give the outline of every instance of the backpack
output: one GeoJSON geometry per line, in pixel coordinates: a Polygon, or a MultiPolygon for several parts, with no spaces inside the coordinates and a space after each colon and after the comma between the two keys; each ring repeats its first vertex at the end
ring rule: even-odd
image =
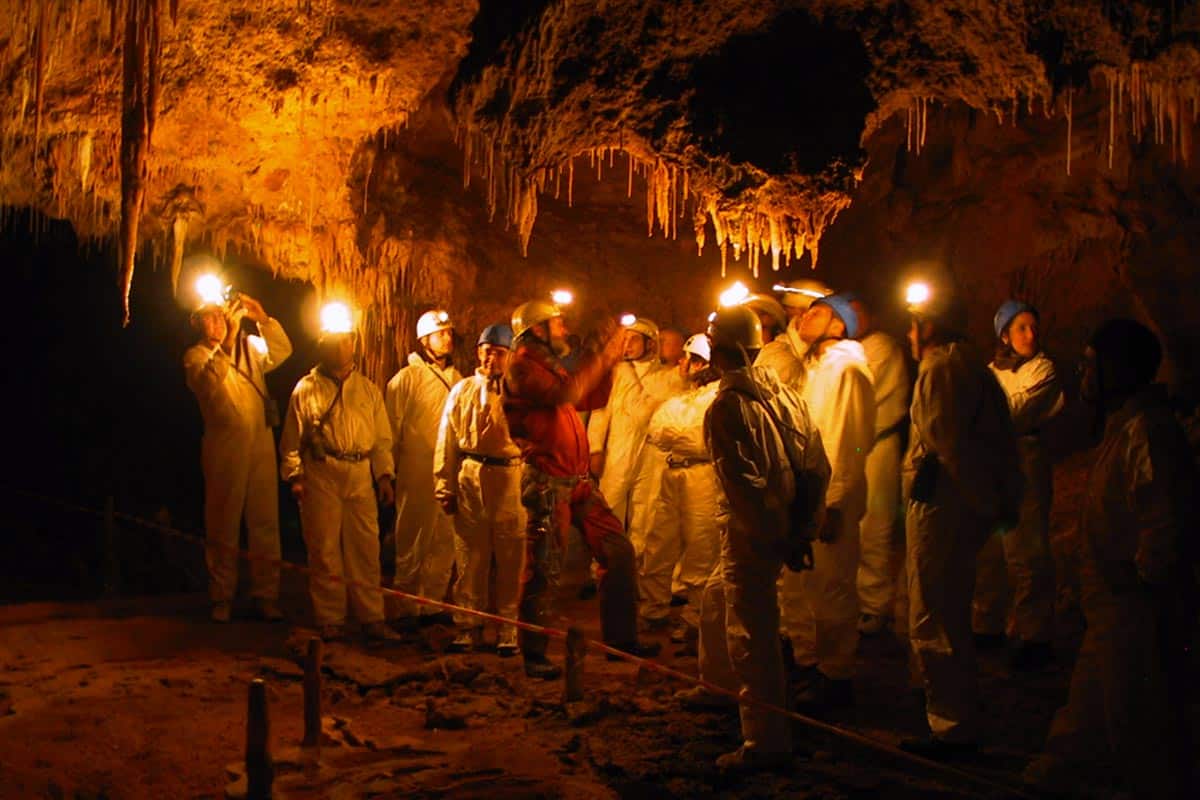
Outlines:
{"type": "Polygon", "coordinates": [[[813,568],[813,556],[812,543],[815,539],[824,514],[824,501],[831,475],[831,467],[822,447],[819,430],[810,426],[811,435],[782,420],[770,403],[756,393],[752,394],[737,389],[763,407],[772,421],[783,444],[793,473],[795,490],[789,509],[789,526],[786,532],[784,551],[781,556],[788,569],[797,572],[813,568]]]}
{"type": "MultiPolygon", "coordinates": [[[[966,434],[958,444],[957,456],[961,473],[958,489],[965,504],[994,527],[1006,531],[1015,528],[1025,487],[1015,433],[1005,394],[990,370],[984,369],[980,373],[979,391],[966,434]]],[[[940,481],[941,461],[931,450],[922,459],[911,485],[910,497],[915,500],[928,502],[933,499],[936,484],[940,481]]]]}

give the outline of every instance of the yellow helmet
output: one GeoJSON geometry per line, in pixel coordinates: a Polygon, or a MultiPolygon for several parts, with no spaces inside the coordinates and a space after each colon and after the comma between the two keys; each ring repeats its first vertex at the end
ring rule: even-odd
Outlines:
{"type": "Polygon", "coordinates": [[[531,300],[517,307],[514,311],[511,318],[511,324],[514,340],[522,335],[532,326],[548,321],[552,318],[562,316],[562,310],[557,304],[543,300],[531,300]]]}
{"type": "Polygon", "coordinates": [[[760,350],[764,344],[761,321],[756,313],[750,308],[744,305],[721,307],[710,315],[707,332],[712,348],[735,350],[739,348],[746,350],[760,350]]]}
{"type": "Polygon", "coordinates": [[[765,314],[774,320],[780,331],[786,329],[788,325],[788,316],[782,304],[772,296],[760,293],[756,293],[748,296],[741,304],[746,306],[761,314],[765,314]]]}

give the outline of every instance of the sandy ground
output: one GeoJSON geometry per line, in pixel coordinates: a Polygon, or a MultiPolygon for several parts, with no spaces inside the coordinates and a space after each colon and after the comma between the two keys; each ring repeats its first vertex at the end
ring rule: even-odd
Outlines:
{"type": "MultiPolygon", "coordinates": [[[[207,622],[203,597],[187,596],[101,605],[28,605],[0,607],[0,798],[222,798],[244,752],[247,686],[256,677],[268,683],[272,746],[277,760],[277,797],[759,797],[985,797],[987,792],[798,726],[797,757],[790,771],[733,780],[718,775],[711,762],[738,744],[736,717],[681,711],[670,697],[680,684],[591,654],[586,661],[586,701],[564,706],[561,683],[527,680],[517,659],[502,659],[489,651],[451,657],[441,652],[452,634],[442,627],[425,628],[419,641],[372,649],[355,642],[327,645],[323,706],[327,739],[319,755],[299,753],[303,722],[300,657],[310,632],[300,627],[243,620],[222,626],[207,622]]],[[[1070,583],[1065,583],[1059,663],[1044,672],[1017,678],[1006,673],[1000,655],[984,655],[980,661],[988,748],[968,769],[1000,782],[1014,782],[1025,760],[1039,748],[1053,709],[1063,701],[1078,624],[1070,619],[1070,583]]],[[[922,729],[922,701],[910,688],[905,650],[891,634],[862,642],[856,707],[829,720],[890,745],[922,729]]],[[[595,601],[571,601],[563,611],[593,637],[597,632],[595,601]]],[[[285,587],[285,610],[303,618],[303,586],[293,577],[285,587]]],[[[694,674],[695,658],[675,657],[664,633],[662,662],[694,674]]],[[[1065,520],[1056,516],[1060,558],[1065,520]]]]}
{"type": "MultiPolygon", "coordinates": [[[[447,657],[429,649],[448,639],[444,629],[426,629],[425,642],[372,649],[354,643],[328,646],[324,698],[328,742],[322,749],[323,770],[305,769],[294,752],[303,735],[300,657],[306,631],[247,621],[219,627],[178,608],[167,614],[13,621],[0,628],[0,689],[7,698],[0,722],[0,797],[221,797],[244,748],[247,686],[256,677],[267,681],[273,746],[280,763],[276,785],[295,797],[468,796],[558,797],[691,796],[719,791],[738,797],[773,793],[842,798],[886,789],[894,796],[926,796],[935,789],[953,794],[943,783],[906,775],[902,767],[856,747],[842,748],[823,736],[803,736],[795,770],[789,775],[723,782],[711,767],[713,758],[737,745],[735,718],[682,712],[670,700],[678,685],[626,665],[588,657],[585,702],[563,706],[561,683],[525,679],[518,660],[503,660],[489,652],[447,657]]],[[[920,726],[920,702],[903,688],[903,654],[896,645],[872,642],[864,650],[864,667],[873,673],[898,672],[890,687],[863,677],[858,708],[838,721],[887,742],[920,726]]],[[[997,706],[1009,722],[1021,699],[1013,694],[997,706]]],[[[988,773],[1018,758],[1003,749],[988,773]]],[[[662,660],[694,671],[694,661],[666,655],[662,660]]],[[[1032,733],[1046,721],[1023,708],[1032,733]]],[[[1060,688],[1046,686],[1052,702],[1060,688]]]]}

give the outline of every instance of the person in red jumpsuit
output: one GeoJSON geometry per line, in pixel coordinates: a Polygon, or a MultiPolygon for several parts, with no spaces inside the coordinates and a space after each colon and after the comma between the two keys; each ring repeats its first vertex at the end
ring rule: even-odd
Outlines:
{"type": "MultiPolygon", "coordinates": [[[[512,317],[514,348],[503,381],[503,404],[512,439],[520,447],[524,461],[521,480],[522,503],[528,511],[526,564],[522,578],[520,620],[546,626],[551,616],[550,598],[557,584],[569,527],[578,527],[599,567],[599,590],[603,639],[608,645],[642,657],[657,655],[659,644],[640,644],[637,639],[634,551],[620,523],[590,477],[588,437],[578,413],[604,406],[611,386],[611,369],[623,355],[625,332],[611,324],[600,339],[605,343],[599,353],[583,356],[574,372],[568,372],[559,361],[559,352],[564,352],[567,332],[560,308],[551,302],[531,301],[517,308],[512,317]]],[[[553,680],[562,670],[546,658],[547,636],[521,630],[521,647],[527,676],[553,680]]]]}

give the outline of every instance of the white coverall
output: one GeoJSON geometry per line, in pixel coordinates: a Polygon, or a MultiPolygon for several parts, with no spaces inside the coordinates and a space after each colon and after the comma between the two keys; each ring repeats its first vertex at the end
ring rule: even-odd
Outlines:
{"type": "Polygon", "coordinates": [[[977,676],[971,626],[971,602],[974,589],[976,558],[1002,506],[1010,504],[1013,515],[1019,502],[1020,471],[1006,399],[990,371],[964,342],[934,347],[921,359],[912,402],[910,443],[903,467],[904,495],[908,498],[906,525],[906,564],[909,593],[909,636],[926,693],[926,716],[933,737],[949,741],[973,741],[978,702],[977,676]],[[912,498],[914,477],[926,456],[937,462],[936,478],[919,499],[912,498]],[[1005,484],[1017,486],[1016,492],[1004,490],[1005,484]]]}
{"type": "Polygon", "coordinates": [[[658,490],[650,503],[650,523],[647,528],[640,566],[639,583],[642,616],[647,619],[663,619],[669,615],[673,584],[672,578],[678,564],[678,580],[688,601],[680,615],[691,628],[698,628],[702,592],[719,556],[720,532],[727,522],[727,509],[703,432],[704,419],[717,393],[718,383],[714,381],[663,402],[649,423],[644,461],[652,457],[666,464],[658,490]]]}
{"type": "Polygon", "coordinates": [[[989,537],[978,558],[972,629],[977,633],[996,634],[1007,632],[1011,638],[1026,642],[1051,642],[1056,587],[1054,563],[1049,545],[1049,518],[1052,501],[1052,464],[1039,436],[1041,427],[1063,410],[1064,398],[1052,361],[1040,352],[1016,370],[991,368],[1007,397],[1015,429],[1025,487],[1017,528],[1004,534],[989,537]],[[1006,626],[1010,608],[1010,583],[1011,587],[1011,622],[1006,626]]]}
{"type": "MultiPolygon", "coordinates": [[[[457,602],[468,608],[487,612],[492,561],[495,557],[495,613],[515,620],[518,612],[521,574],[525,549],[525,511],[521,503],[520,483],[521,465],[520,451],[510,437],[500,397],[500,378],[491,379],[479,371],[453,386],[443,411],[434,458],[435,498],[457,498],[457,510],[454,517],[456,560],[461,573],[457,586],[457,602]]],[[[461,615],[454,620],[460,625],[478,627],[482,623],[477,618],[461,615]]]]}
{"type": "MultiPolygon", "coordinates": [[[[786,683],[779,640],[779,609],[776,586],[781,573],[796,479],[781,434],[762,402],[770,403],[777,417],[805,436],[804,465],[815,472],[828,469],[819,436],[798,393],[780,383],[774,370],[758,366],[726,373],[704,423],[705,435],[729,510],[729,522],[721,534],[720,558],[703,592],[699,646],[700,675],[702,679],[734,692],[746,691],[757,699],[786,708],[786,683]]],[[[739,706],[744,748],[770,753],[791,753],[791,722],[784,716],[747,705],[739,706]]]]}
{"type": "Polygon", "coordinates": [[[1140,797],[1195,797],[1184,788],[1196,758],[1177,724],[1191,712],[1187,697],[1195,679],[1184,644],[1195,621],[1193,564],[1187,563],[1188,537],[1195,536],[1195,475],[1192,452],[1168,404],[1163,385],[1145,387],[1106,420],[1104,439],[1095,452],[1079,519],[1081,603],[1087,626],[1072,673],[1068,702],[1054,716],[1043,755],[1031,764],[1026,778],[1049,779],[1060,765],[1115,768],[1128,790],[1140,797]]]}
{"type": "Polygon", "coordinates": [[[873,331],[861,340],[874,381],[876,409],[874,445],[866,460],[867,504],[860,526],[860,559],[857,578],[857,586],[862,613],[883,617],[893,616],[893,607],[897,606],[895,616],[903,628],[907,629],[906,608],[906,589],[900,576],[903,570],[903,549],[897,540],[896,525],[901,509],[900,475],[902,428],[906,427],[910,395],[910,382],[904,354],[894,339],[882,331],[873,331]]]}
{"type": "Polygon", "coordinates": [[[794,325],[789,324],[783,335],[768,343],[760,350],[753,365],[773,368],[783,383],[798,391],[802,389],[805,378],[804,358],[808,347],[799,336],[794,325]]]}
{"type": "MultiPolygon", "coordinates": [[[[660,491],[667,467],[665,454],[655,448],[649,447],[644,439],[635,462],[632,482],[629,491],[630,500],[627,514],[626,531],[633,545],[639,564],[644,555],[647,537],[653,518],[653,503],[660,491]]],[[[647,431],[653,414],[667,398],[676,396],[687,390],[688,384],[675,368],[665,368],[650,373],[643,381],[642,402],[636,406],[642,431],[647,431]]]]}
{"type": "MultiPolygon", "coordinates": [[[[394,441],[396,470],[395,571],[393,585],[398,590],[440,601],[447,596],[454,565],[454,536],[452,520],[442,511],[434,496],[433,461],[439,427],[449,390],[463,378],[452,365],[444,369],[411,352],[407,362],[387,384],[385,399],[394,441]]],[[[437,608],[388,597],[388,618],[437,614],[437,608]]]]}
{"type": "MultiPolygon", "coordinates": [[[[240,523],[245,515],[249,553],[257,557],[276,560],[281,557],[278,512],[278,482],[275,471],[275,443],[271,429],[266,425],[263,396],[268,391],[263,376],[289,357],[293,347],[281,325],[272,318],[259,326],[261,338],[240,336],[240,345],[234,351],[242,354],[239,365],[221,348],[198,344],[186,350],[183,361],[187,384],[197,397],[205,426],[201,449],[205,491],[206,562],[209,575],[209,595],[212,602],[231,603],[236,593],[240,523]]],[[[258,600],[275,601],[279,592],[279,566],[259,560],[250,561],[251,595],[258,600]]]]}
{"type": "Polygon", "coordinates": [[[813,569],[783,574],[781,605],[784,627],[792,643],[795,662],[800,666],[817,666],[827,678],[844,681],[853,677],[859,635],[858,628],[859,607],[856,580],[859,558],[859,524],[865,510],[867,494],[865,464],[874,441],[876,408],[871,374],[863,347],[858,341],[842,340],[827,346],[816,360],[809,358],[803,394],[812,421],[818,430],[832,471],[825,499],[826,507],[842,510],[842,528],[831,543],[813,542],[813,569]]]}
{"type": "Polygon", "coordinates": [[[593,412],[588,423],[589,452],[593,455],[605,453],[604,465],[599,484],[600,491],[615,515],[628,530],[633,511],[630,507],[650,416],[659,403],[682,388],[681,378],[675,369],[664,369],[656,357],[640,361],[619,363],[614,369],[612,388],[607,405],[593,412]]]}
{"type": "Polygon", "coordinates": [[[317,626],[345,624],[348,604],[360,623],[369,624],[383,621],[380,560],[378,514],[374,480],[393,475],[391,431],[379,388],[355,370],[345,379],[339,399],[337,382],[315,367],[298,382],[292,394],[281,437],[281,474],[287,482],[302,476],[305,493],[300,507],[302,528],[308,556],[310,594],[317,626]],[[326,458],[319,462],[304,444],[319,421],[332,407],[324,427],[326,458]]]}

